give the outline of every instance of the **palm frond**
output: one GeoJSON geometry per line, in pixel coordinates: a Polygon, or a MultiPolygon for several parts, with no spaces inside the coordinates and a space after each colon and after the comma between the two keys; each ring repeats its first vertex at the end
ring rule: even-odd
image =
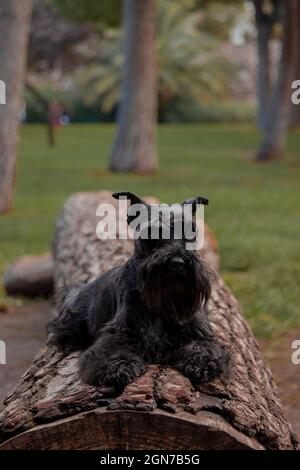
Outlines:
{"type": "MultiPolygon", "coordinates": [[[[211,97],[215,98],[226,94],[226,80],[231,72],[225,61],[221,58],[219,50],[220,44],[218,40],[208,32],[199,29],[199,13],[189,13],[182,3],[169,0],[159,0],[158,4],[157,31],[157,38],[156,43],[158,62],[158,78],[159,96],[175,97],[180,95],[193,98],[200,101],[206,101],[211,97]]],[[[105,111],[111,111],[119,101],[122,71],[124,60],[122,49],[122,36],[120,31],[112,30],[107,30],[106,35],[103,41],[101,58],[98,63],[92,65],[79,73],[77,78],[81,88],[85,90],[84,97],[87,102],[100,101],[105,111]]]]}

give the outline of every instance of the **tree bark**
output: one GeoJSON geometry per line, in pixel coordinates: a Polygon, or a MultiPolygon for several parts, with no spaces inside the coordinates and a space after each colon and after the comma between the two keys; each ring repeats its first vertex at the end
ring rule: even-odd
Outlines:
{"type": "Polygon", "coordinates": [[[12,206],[15,176],[17,140],[17,132],[19,121],[22,91],[23,87],[30,23],[32,4],[32,0],[11,0],[7,1],[2,1],[0,7],[0,33],[1,37],[0,58],[0,77],[6,84],[6,90],[7,94],[6,105],[0,105],[0,213],[8,212],[12,206]]]}
{"type": "Polygon", "coordinates": [[[298,55],[298,50],[300,37],[299,24],[298,18],[300,5],[299,0],[286,0],[283,5],[283,29],[282,50],[279,64],[278,77],[274,87],[268,111],[266,127],[263,133],[263,139],[256,157],[257,161],[267,161],[282,158],[284,154],[287,134],[290,120],[291,98],[292,91],[291,86],[294,79],[298,55]]]}
{"type": "Polygon", "coordinates": [[[118,128],[111,154],[109,166],[112,171],[117,171],[143,173],[152,173],[156,171],[157,165],[157,154],[156,149],[155,126],[157,111],[156,63],[155,58],[155,0],[123,0],[123,17],[125,62],[123,72],[123,79],[120,108],[118,118],[118,128]]]}
{"type": "Polygon", "coordinates": [[[258,56],[257,65],[257,85],[258,107],[258,125],[261,130],[266,129],[267,113],[269,102],[271,85],[270,54],[270,43],[275,16],[274,15],[266,14],[263,10],[263,6],[261,0],[254,0],[255,12],[255,20],[257,32],[257,52],[258,56]]]}
{"type": "MultiPolygon", "coordinates": [[[[171,368],[151,365],[145,374],[127,387],[118,397],[114,389],[90,387],[81,383],[78,376],[78,352],[65,357],[53,349],[46,348],[41,351],[14,391],[6,398],[5,407],[0,416],[0,449],[166,449],[170,450],[231,449],[298,449],[298,442],[284,416],[270,370],[263,361],[256,341],[242,316],[237,301],[218,275],[208,307],[208,314],[215,334],[227,344],[231,351],[232,363],[230,377],[213,381],[194,388],[187,378],[171,368]]],[[[57,222],[54,246],[56,287],[67,286],[79,282],[88,282],[109,268],[125,261],[132,252],[132,241],[119,239],[99,241],[94,230],[97,224],[96,209],[100,203],[116,203],[107,192],[74,194],[67,202],[57,222]]],[[[215,242],[210,233],[206,230],[205,245],[199,255],[209,261],[208,255],[215,250],[215,242]]],[[[124,221],[127,214],[120,214],[124,221]]]]}
{"type": "MultiPolygon", "coordinates": [[[[291,117],[290,126],[291,129],[294,129],[300,126],[300,104],[296,105],[292,103],[291,117]]],[[[294,78],[294,80],[300,80],[300,48],[298,51],[298,57],[294,78]]],[[[299,31],[300,29],[300,7],[299,9],[298,15],[298,19],[299,31]]],[[[300,37],[300,32],[299,35],[300,37]]]]}

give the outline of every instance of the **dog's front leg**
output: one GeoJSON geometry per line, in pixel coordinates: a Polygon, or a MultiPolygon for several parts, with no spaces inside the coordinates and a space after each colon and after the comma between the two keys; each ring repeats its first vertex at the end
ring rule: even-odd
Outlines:
{"type": "Polygon", "coordinates": [[[89,348],[83,353],[80,359],[80,376],[84,382],[94,386],[99,386],[103,385],[112,386],[121,389],[138,377],[144,373],[146,369],[146,365],[142,358],[135,352],[129,346],[124,339],[112,334],[112,335],[101,337],[89,348]]]}
{"type": "Polygon", "coordinates": [[[190,379],[192,383],[203,383],[214,379],[228,372],[229,354],[226,347],[212,340],[208,340],[191,344],[183,348],[179,351],[174,365],[181,373],[190,379]]]}

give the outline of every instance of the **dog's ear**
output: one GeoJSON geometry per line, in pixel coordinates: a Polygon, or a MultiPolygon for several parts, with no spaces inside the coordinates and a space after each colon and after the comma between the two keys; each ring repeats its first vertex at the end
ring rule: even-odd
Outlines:
{"type": "MultiPolygon", "coordinates": [[[[134,206],[131,210],[131,206],[138,205],[148,206],[147,205],[145,201],[144,201],[138,196],[133,193],[129,192],[116,192],[111,195],[116,199],[125,198],[130,202],[130,204],[128,210],[127,217],[127,221],[128,225],[135,220],[138,214],[136,212],[134,206]]],[[[140,214],[140,211],[137,212],[140,214]]]]}
{"type": "Polygon", "coordinates": [[[207,198],[201,196],[197,196],[197,197],[190,199],[185,200],[182,204],[183,205],[192,205],[192,214],[195,215],[197,207],[197,205],[208,205],[209,201],[207,198]]]}
{"type": "Polygon", "coordinates": [[[116,192],[112,194],[112,197],[116,199],[125,198],[130,201],[131,205],[136,204],[142,204],[146,205],[146,203],[138,196],[133,193],[129,192],[116,192]]]}

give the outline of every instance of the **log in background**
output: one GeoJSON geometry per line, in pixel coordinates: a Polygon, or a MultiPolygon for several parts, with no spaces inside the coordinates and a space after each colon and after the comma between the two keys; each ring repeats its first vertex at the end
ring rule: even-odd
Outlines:
{"type": "MultiPolygon", "coordinates": [[[[35,359],[31,368],[24,374],[15,390],[6,398],[5,407],[0,416],[0,449],[166,449],[170,450],[233,449],[298,449],[297,439],[285,419],[271,372],[261,356],[257,342],[240,312],[239,305],[221,278],[217,276],[208,306],[208,314],[214,331],[230,348],[232,359],[230,378],[210,382],[194,388],[189,380],[173,369],[152,365],[145,374],[127,387],[121,396],[116,396],[113,389],[99,389],[82,384],[78,377],[78,352],[65,357],[52,349],[45,347],[35,359]]],[[[97,224],[96,209],[100,203],[116,203],[108,192],[80,193],[69,198],[57,222],[54,244],[56,288],[80,282],[89,282],[104,271],[125,261],[132,252],[132,242],[128,240],[111,240],[101,241],[97,238],[95,229],[97,224]]],[[[205,245],[200,255],[216,270],[218,264],[217,244],[211,232],[206,228],[205,245]]]]}

